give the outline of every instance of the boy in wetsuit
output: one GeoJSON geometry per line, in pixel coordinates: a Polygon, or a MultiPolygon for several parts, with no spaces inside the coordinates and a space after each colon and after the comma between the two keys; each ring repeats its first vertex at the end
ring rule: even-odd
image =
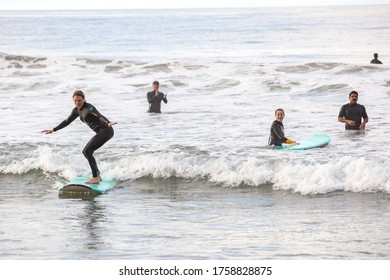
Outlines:
{"type": "Polygon", "coordinates": [[[113,137],[114,131],[112,127],[117,122],[110,122],[107,118],[100,114],[94,106],[86,102],[84,93],[80,90],[76,90],[73,95],[73,99],[75,106],[70,115],[70,116],[53,129],[49,130],[43,130],[41,133],[50,134],[67,126],[71,123],[78,117],[80,117],[81,121],[87,124],[96,134],[88,143],[83,150],[83,154],[87,159],[91,168],[93,177],[89,179],[86,183],[90,184],[97,183],[101,181],[100,173],[95,159],[93,155],[94,151],[102,146],[113,137]]]}

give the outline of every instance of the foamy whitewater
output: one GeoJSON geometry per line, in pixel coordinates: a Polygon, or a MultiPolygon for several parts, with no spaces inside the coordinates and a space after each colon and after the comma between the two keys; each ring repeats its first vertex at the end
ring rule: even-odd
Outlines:
{"type": "Polygon", "coordinates": [[[77,259],[137,258],[204,259],[255,258],[288,259],[388,259],[390,255],[389,236],[390,152],[388,148],[390,125],[389,105],[390,87],[390,6],[365,6],[361,7],[294,8],[284,9],[187,10],[0,12],[0,210],[3,214],[0,220],[0,258],[77,259]],[[57,188],[76,176],[90,174],[89,166],[81,151],[94,133],[79,120],[51,135],[40,134],[40,130],[53,128],[68,116],[73,108],[72,93],[77,89],[83,90],[89,102],[111,121],[118,121],[113,138],[95,153],[101,173],[118,181],[116,189],[92,200],[59,200],[57,188]],[[332,140],[327,147],[305,151],[275,151],[266,147],[275,109],[281,107],[287,112],[284,122],[286,136],[296,140],[318,133],[328,134],[332,140]],[[365,105],[369,119],[365,133],[346,131],[337,118],[341,105],[348,103],[348,93],[353,90],[359,91],[359,103],[365,105]],[[168,94],[168,104],[162,104],[162,114],[149,114],[146,96],[154,80],[160,80],[160,91],[168,94]],[[375,51],[384,65],[369,64],[375,51]],[[27,228],[37,232],[29,234],[27,228]]]}

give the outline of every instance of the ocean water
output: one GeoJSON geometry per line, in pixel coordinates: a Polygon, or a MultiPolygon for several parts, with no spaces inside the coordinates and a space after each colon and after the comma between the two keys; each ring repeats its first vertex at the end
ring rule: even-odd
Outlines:
{"type": "Polygon", "coordinates": [[[387,145],[390,128],[389,102],[390,92],[390,6],[354,6],[348,7],[187,10],[87,11],[0,11],[0,212],[0,259],[390,259],[390,153],[387,145]],[[52,128],[68,116],[73,107],[72,94],[77,88],[84,91],[88,101],[110,120],[117,121],[114,138],[95,153],[102,175],[117,180],[117,186],[106,194],[93,198],[58,198],[58,188],[73,177],[91,173],[81,151],[94,133],[77,119],[68,127],[51,135],[40,134],[40,130],[52,128]],[[278,107],[284,108],[286,115],[284,122],[287,137],[298,140],[316,133],[326,133],[333,139],[327,147],[305,151],[275,151],[267,147],[270,127],[278,107]],[[348,93],[353,90],[359,91],[359,103],[365,105],[370,120],[364,133],[346,131],[337,118],[340,107],[348,102],[348,93]],[[146,96],[153,80],[160,80],[160,91],[168,94],[168,104],[162,104],[162,114],[148,114],[146,96]],[[368,64],[376,51],[384,65],[368,64]]]}

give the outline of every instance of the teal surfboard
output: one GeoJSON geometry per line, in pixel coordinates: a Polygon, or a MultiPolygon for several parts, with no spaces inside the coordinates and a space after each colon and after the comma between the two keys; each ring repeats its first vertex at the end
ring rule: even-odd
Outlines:
{"type": "Polygon", "coordinates": [[[59,188],[59,192],[63,194],[68,193],[68,194],[72,193],[83,194],[101,194],[111,189],[115,186],[115,181],[111,179],[103,179],[97,184],[88,184],[84,183],[90,178],[86,177],[79,177],[75,178],[71,181],[63,186],[59,188]]]}
{"type": "Polygon", "coordinates": [[[298,144],[284,144],[281,146],[275,146],[275,149],[282,150],[305,150],[315,148],[323,147],[327,145],[331,142],[331,138],[328,135],[324,134],[315,134],[315,135],[305,138],[300,141],[296,141],[300,143],[298,144]]]}

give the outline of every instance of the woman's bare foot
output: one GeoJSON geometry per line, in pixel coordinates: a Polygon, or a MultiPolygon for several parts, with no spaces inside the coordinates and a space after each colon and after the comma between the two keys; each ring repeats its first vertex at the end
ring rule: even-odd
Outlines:
{"type": "Polygon", "coordinates": [[[95,177],[93,177],[89,179],[89,180],[84,183],[88,184],[96,184],[100,182],[101,181],[101,177],[99,176],[95,177]]]}

